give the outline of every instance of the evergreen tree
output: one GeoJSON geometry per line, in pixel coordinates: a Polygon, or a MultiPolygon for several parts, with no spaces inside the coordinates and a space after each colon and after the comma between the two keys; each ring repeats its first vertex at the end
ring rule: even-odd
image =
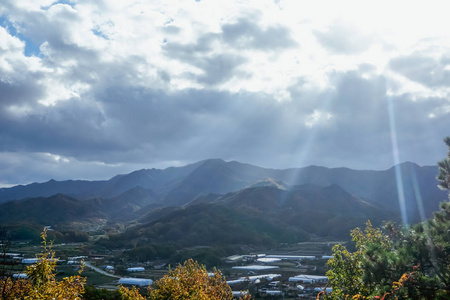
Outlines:
{"type": "Polygon", "coordinates": [[[442,189],[450,190],[450,137],[446,137],[444,140],[445,144],[447,145],[449,150],[446,158],[438,162],[439,169],[439,173],[437,177],[437,179],[439,182],[439,187],[442,189]]]}
{"type": "MultiPolygon", "coordinates": [[[[324,297],[328,299],[450,299],[450,202],[443,202],[439,211],[429,220],[410,227],[400,227],[391,223],[385,226],[385,231],[388,235],[379,229],[374,229],[368,221],[365,232],[358,229],[353,230],[351,234],[353,240],[356,244],[356,250],[352,252],[348,251],[343,245],[338,245],[333,248],[334,256],[328,263],[330,269],[327,274],[333,291],[324,297]]],[[[450,136],[443,140],[449,148],[447,158],[439,162],[439,173],[437,177],[440,188],[450,190],[450,136]]]]}

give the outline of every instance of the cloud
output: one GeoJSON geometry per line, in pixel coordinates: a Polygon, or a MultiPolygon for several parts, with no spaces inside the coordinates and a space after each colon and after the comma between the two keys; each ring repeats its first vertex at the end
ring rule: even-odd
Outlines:
{"type": "Polygon", "coordinates": [[[268,26],[267,28],[261,28],[254,19],[250,21],[250,18],[240,18],[235,23],[222,24],[222,35],[223,41],[233,47],[241,49],[253,49],[265,51],[273,51],[297,46],[297,43],[291,38],[289,29],[283,26],[277,25],[268,26]]]}
{"type": "Polygon", "coordinates": [[[361,32],[356,28],[352,25],[344,23],[346,22],[336,20],[325,30],[321,31],[317,30],[313,30],[313,33],[317,39],[323,46],[332,51],[338,54],[344,54],[348,55],[361,53],[368,49],[373,42],[374,37],[365,34],[361,32]]]}
{"type": "MultiPolygon", "coordinates": [[[[232,4],[188,1],[167,4],[163,2],[65,1],[5,1],[0,4],[0,14],[3,19],[0,28],[0,155],[2,162],[1,184],[73,178],[109,177],[138,168],[187,163],[214,157],[278,168],[311,165],[378,169],[391,167],[393,161],[391,139],[394,121],[401,159],[431,165],[443,156],[442,138],[448,134],[450,109],[448,85],[448,47],[442,37],[424,40],[425,30],[416,41],[408,30],[408,43],[404,44],[388,35],[378,34],[373,24],[360,24],[366,15],[350,17],[345,9],[336,4],[337,15],[333,10],[317,14],[323,7],[299,7],[298,2],[237,2],[232,4]],[[27,51],[27,45],[36,45],[37,53],[27,51]],[[393,107],[394,116],[389,115],[388,106],[393,107]]],[[[396,32],[402,33],[403,24],[396,32]]]]}
{"type": "MultiPolygon", "coordinates": [[[[238,67],[245,64],[250,59],[239,53],[242,50],[279,51],[297,46],[296,42],[289,36],[289,31],[286,27],[280,26],[270,26],[264,29],[257,23],[258,19],[250,21],[245,18],[240,18],[236,22],[221,24],[221,32],[217,33],[207,33],[202,35],[193,43],[182,44],[177,42],[166,42],[163,48],[166,56],[170,58],[174,58],[192,66],[201,71],[201,73],[189,72],[187,76],[194,79],[199,83],[209,86],[224,83],[233,78],[234,76],[239,77],[245,76],[248,72],[244,72],[238,67]],[[221,51],[221,54],[216,54],[217,50],[221,51]]],[[[182,30],[177,27],[175,27],[177,33],[182,30]]],[[[173,29],[169,32],[172,34],[173,29]]],[[[167,33],[167,26],[165,30],[167,33]]]]}
{"type": "Polygon", "coordinates": [[[393,58],[390,62],[390,66],[392,70],[411,80],[432,88],[437,87],[446,87],[450,86],[450,61],[448,56],[443,55],[439,57],[435,57],[418,53],[411,54],[393,58]]]}
{"type": "Polygon", "coordinates": [[[245,60],[242,56],[228,53],[220,54],[209,54],[213,53],[212,40],[216,38],[210,34],[206,36],[202,36],[195,44],[182,45],[177,43],[168,43],[164,48],[167,56],[171,58],[175,58],[192,66],[202,71],[200,74],[190,73],[187,76],[195,79],[198,83],[207,85],[208,86],[222,83],[227,81],[234,76],[240,74],[233,71],[245,62],[245,60]]]}

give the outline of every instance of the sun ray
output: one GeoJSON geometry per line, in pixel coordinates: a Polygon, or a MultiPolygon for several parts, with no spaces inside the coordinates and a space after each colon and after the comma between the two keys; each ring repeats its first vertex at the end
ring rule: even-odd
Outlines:
{"type": "Polygon", "coordinates": [[[395,113],[394,104],[392,98],[388,97],[387,99],[390,130],[391,143],[392,147],[392,151],[394,163],[395,175],[396,184],[397,188],[398,198],[402,221],[404,225],[408,225],[408,219],[406,211],[406,207],[404,191],[403,180],[402,172],[400,164],[400,155],[399,151],[397,135],[395,119],[395,113]]]}

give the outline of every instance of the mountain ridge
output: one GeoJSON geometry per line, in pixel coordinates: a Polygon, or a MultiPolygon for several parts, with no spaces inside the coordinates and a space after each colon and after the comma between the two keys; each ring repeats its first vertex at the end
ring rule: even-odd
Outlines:
{"type": "MultiPolygon", "coordinates": [[[[152,207],[182,206],[209,195],[223,195],[241,190],[254,185],[264,186],[269,185],[276,186],[278,182],[287,189],[298,185],[311,184],[325,187],[335,184],[350,194],[373,206],[398,213],[400,209],[398,198],[398,185],[401,184],[405,193],[408,220],[417,222],[422,208],[416,203],[419,198],[424,202],[424,210],[427,216],[437,209],[440,201],[446,198],[445,192],[438,189],[435,177],[437,173],[437,166],[420,166],[414,163],[406,162],[385,170],[355,170],[343,167],[337,168],[330,168],[318,166],[310,166],[302,168],[276,169],[269,169],[235,161],[227,162],[221,159],[210,159],[180,167],[169,167],[165,169],[142,169],[126,174],[117,175],[108,180],[89,181],[81,180],[72,180],[60,181],[50,180],[44,183],[36,183],[0,189],[0,203],[34,197],[49,197],[55,194],[61,193],[80,200],[87,201],[91,199],[115,199],[112,203],[122,202],[118,206],[128,207],[127,211],[138,211],[148,204],[152,207]],[[151,191],[151,197],[147,195],[147,202],[130,198],[138,196],[122,196],[137,188],[141,188],[147,191],[151,191]],[[396,183],[396,174],[399,170],[403,174],[401,183],[396,183]],[[418,189],[421,195],[416,195],[418,189]]],[[[142,213],[137,214],[131,213],[135,217],[142,213]]],[[[106,204],[106,200],[98,201],[106,204]]]]}

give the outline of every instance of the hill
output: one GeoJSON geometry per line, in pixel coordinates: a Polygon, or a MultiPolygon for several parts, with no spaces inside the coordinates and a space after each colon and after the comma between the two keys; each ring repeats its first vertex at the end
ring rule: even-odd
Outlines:
{"type": "Polygon", "coordinates": [[[97,223],[106,219],[106,215],[97,210],[89,204],[63,194],[58,194],[48,197],[27,198],[19,201],[11,201],[0,205],[0,219],[2,223],[23,222],[35,223],[45,225],[56,225],[69,224],[73,222],[80,222],[97,223]]]}
{"type": "Polygon", "coordinates": [[[182,247],[225,245],[253,245],[266,246],[281,243],[298,243],[309,239],[311,234],[323,237],[334,238],[347,238],[349,230],[357,226],[361,226],[369,219],[378,224],[387,218],[398,220],[398,215],[372,205],[348,193],[336,184],[326,187],[308,184],[309,185],[294,186],[287,190],[271,186],[248,187],[241,190],[223,195],[211,194],[207,196],[202,196],[183,207],[168,207],[156,209],[135,220],[135,224],[119,235],[112,236],[110,241],[102,240],[101,244],[110,248],[125,248],[132,247],[136,253],[140,253],[149,248],[166,243],[173,243],[177,248],[182,247]]]}

